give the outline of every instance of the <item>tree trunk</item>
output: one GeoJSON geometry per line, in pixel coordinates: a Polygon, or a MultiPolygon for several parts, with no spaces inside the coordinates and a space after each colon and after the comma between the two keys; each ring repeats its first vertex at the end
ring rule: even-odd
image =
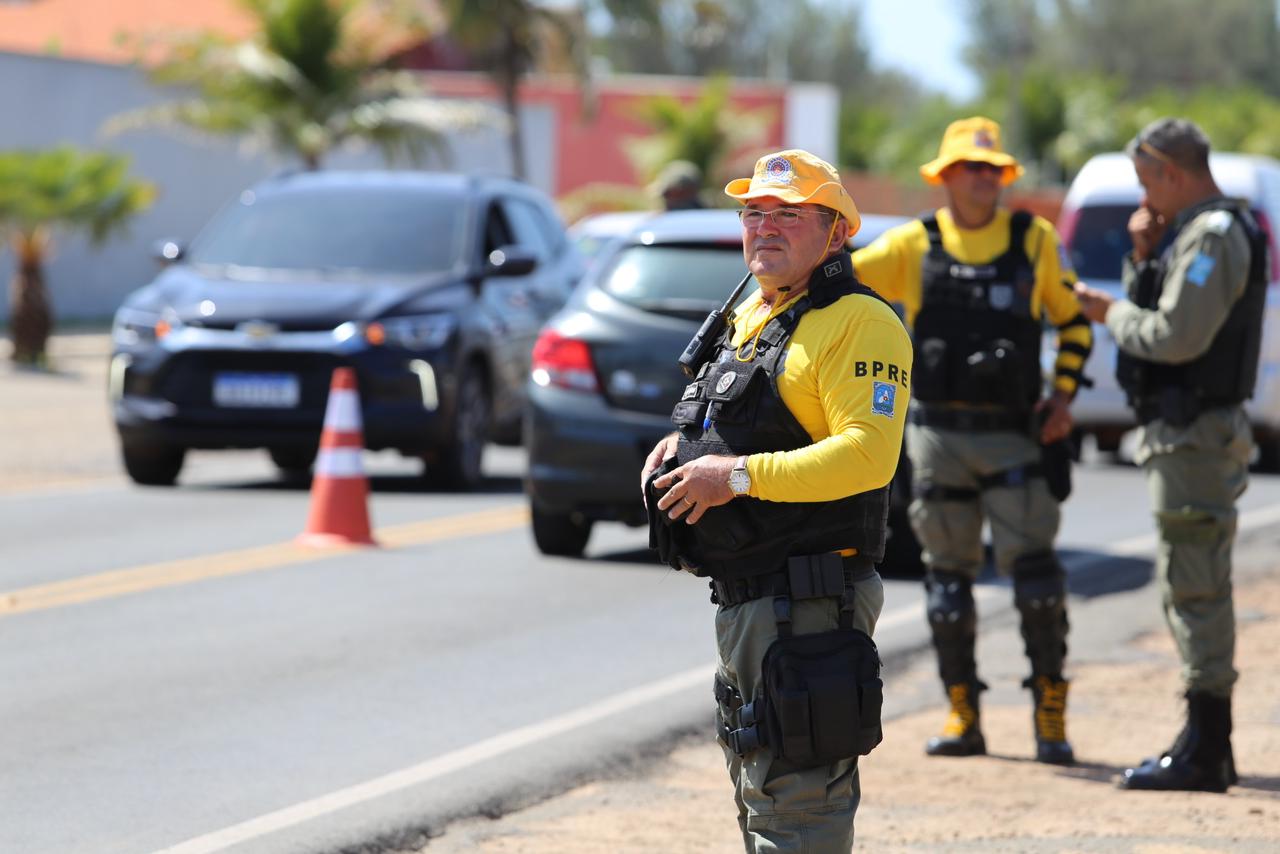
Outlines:
{"type": "Polygon", "coordinates": [[[47,297],[43,273],[39,260],[23,258],[21,256],[10,286],[10,327],[12,342],[12,360],[17,363],[34,365],[44,363],[46,344],[52,329],[52,316],[47,297]]]}
{"type": "Polygon", "coordinates": [[[501,64],[501,86],[506,110],[510,122],[509,139],[513,171],[516,178],[524,181],[527,176],[524,162],[518,91],[520,78],[518,47],[513,29],[506,27],[507,49],[503,58],[499,60],[501,64]]]}

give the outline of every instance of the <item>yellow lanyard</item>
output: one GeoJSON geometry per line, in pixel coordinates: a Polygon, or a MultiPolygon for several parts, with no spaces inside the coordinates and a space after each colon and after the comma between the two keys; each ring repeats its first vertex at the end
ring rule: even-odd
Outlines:
{"type": "Polygon", "coordinates": [[[735,350],[735,359],[740,362],[750,362],[755,358],[759,338],[769,322],[793,302],[805,294],[802,293],[790,298],[778,305],[770,307],[765,303],[761,303],[753,309],[753,313],[758,312],[760,308],[769,308],[764,321],[752,330],[747,331],[742,341],[735,350]],[[750,351],[744,355],[743,348],[750,344],[750,351]]]}

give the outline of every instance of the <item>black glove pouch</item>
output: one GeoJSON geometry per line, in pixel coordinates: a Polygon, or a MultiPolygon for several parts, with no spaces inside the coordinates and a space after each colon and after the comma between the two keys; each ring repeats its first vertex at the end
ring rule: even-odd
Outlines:
{"type": "Polygon", "coordinates": [[[1069,437],[1058,441],[1041,446],[1041,469],[1051,495],[1059,502],[1065,501],[1072,493],[1072,464],[1075,454],[1073,445],[1069,437]]]}
{"type": "Polygon", "coordinates": [[[880,677],[881,664],[875,644],[867,634],[853,628],[780,638],[767,649],[762,665],[762,694],[756,714],[765,742],[776,755],[801,767],[814,767],[870,753],[883,739],[881,720],[884,687],[880,677]]]}
{"type": "Polygon", "coordinates": [[[670,488],[657,488],[654,484],[655,479],[671,472],[681,465],[675,456],[666,459],[646,480],[644,489],[649,535],[649,548],[657,550],[660,561],[676,570],[693,571],[695,575],[701,575],[688,560],[691,553],[689,546],[691,534],[686,530],[689,526],[682,520],[671,520],[667,513],[658,507],[658,501],[668,492],[670,488]],[[683,562],[682,555],[686,558],[683,562]]]}

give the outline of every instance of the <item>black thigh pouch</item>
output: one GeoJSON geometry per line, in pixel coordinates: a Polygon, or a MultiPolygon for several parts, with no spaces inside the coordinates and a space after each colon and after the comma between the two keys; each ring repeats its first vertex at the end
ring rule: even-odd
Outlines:
{"type": "Polygon", "coordinates": [[[883,739],[881,716],[883,697],[879,654],[873,641],[866,633],[850,628],[777,639],[766,652],[762,665],[762,709],[759,717],[766,743],[775,755],[803,767],[819,766],[870,753],[883,739]]]}

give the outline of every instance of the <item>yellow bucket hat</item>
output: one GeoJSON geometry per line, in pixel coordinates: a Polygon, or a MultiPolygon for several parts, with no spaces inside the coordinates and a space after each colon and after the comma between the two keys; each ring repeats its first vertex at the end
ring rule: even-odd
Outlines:
{"type": "Polygon", "coordinates": [[[1024,170],[1014,157],[1003,150],[1001,146],[999,125],[991,119],[979,116],[953,121],[945,131],[937,158],[921,166],[919,171],[926,182],[933,185],[943,184],[942,174],[945,169],[955,163],[965,161],[976,161],[988,163],[1002,168],[1002,186],[1008,186],[1023,174],[1024,170]]]}
{"type": "Polygon", "coordinates": [[[790,149],[763,156],[756,162],[753,177],[731,180],[725,187],[725,194],[745,204],[749,200],[764,197],[774,197],[791,204],[817,204],[833,209],[848,221],[851,236],[860,228],[860,216],[852,199],[844,188],[834,167],[809,152],[797,149],[790,149]]]}

